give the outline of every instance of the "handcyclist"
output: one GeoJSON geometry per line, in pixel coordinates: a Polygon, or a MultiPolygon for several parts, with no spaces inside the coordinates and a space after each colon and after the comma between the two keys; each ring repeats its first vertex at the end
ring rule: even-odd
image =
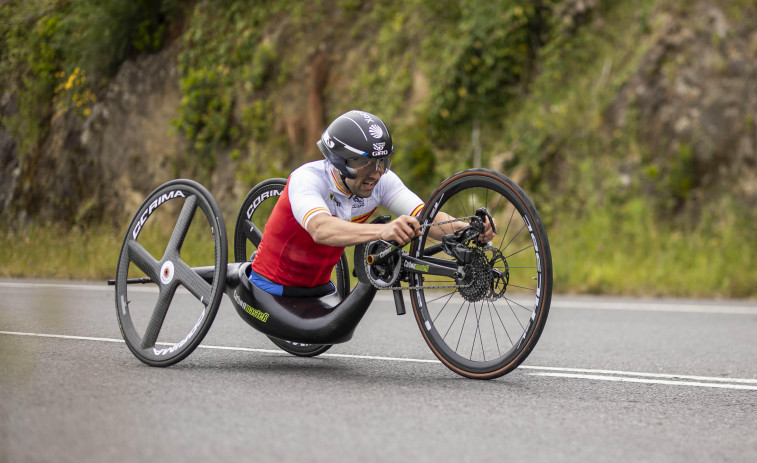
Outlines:
{"type": "MultiPolygon", "coordinates": [[[[318,296],[334,290],[330,280],[332,270],[339,260],[344,247],[376,240],[393,241],[403,245],[422,234],[417,217],[424,205],[423,201],[405,185],[395,173],[389,170],[393,155],[392,138],[388,128],[380,118],[367,112],[353,110],[339,116],[326,128],[317,144],[325,159],[306,163],[293,171],[266,225],[262,239],[252,263],[250,281],[271,294],[299,297],[318,296]],[[365,223],[379,206],[384,206],[397,218],[384,224],[365,223]]],[[[431,235],[443,235],[463,226],[461,222],[451,223],[447,230],[430,230],[431,235]]],[[[482,240],[490,241],[494,234],[487,220],[482,240]]],[[[440,211],[436,217],[437,222],[453,219],[440,211]]]]}

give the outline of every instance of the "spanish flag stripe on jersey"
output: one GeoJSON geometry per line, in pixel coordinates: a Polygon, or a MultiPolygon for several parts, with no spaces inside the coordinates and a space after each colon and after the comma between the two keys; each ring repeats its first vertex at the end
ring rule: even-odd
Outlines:
{"type": "Polygon", "coordinates": [[[424,204],[422,203],[413,210],[410,215],[414,217],[418,216],[423,208],[424,206],[424,204]]]}
{"type": "Polygon", "coordinates": [[[330,211],[327,209],[322,207],[318,207],[311,210],[306,213],[303,219],[303,224],[306,224],[311,216],[315,213],[317,212],[324,211],[330,214],[330,211]]]}
{"type": "Polygon", "coordinates": [[[363,223],[374,213],[377,208],[374,208],[374,209],[364,214],[350,218],[351,222],[354,222],[363,223]]]}

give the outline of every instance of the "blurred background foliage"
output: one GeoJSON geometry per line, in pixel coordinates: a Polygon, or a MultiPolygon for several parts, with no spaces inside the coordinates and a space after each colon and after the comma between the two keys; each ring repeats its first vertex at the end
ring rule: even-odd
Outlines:
{"type": "MultiPolygon", "coordinates": [[[[630,102],[625,109],[622,124],[611,123],[611,114],[662,30],[663,17],[683,15],[688,3],[683,0],[499,0],[487,1],[392,0],[377,2],[357,0],[165,1],[153,0],[14,0],[0,2],[0,78],[4,95],[12,95],[18,110],[2,117],[2,128],[13,137],[20,160],[46,140],[53,113],[68,111],[85,120],[123,61],[179,43],[177,67],[181,100],[172,126],[187,141],[187,171],[177,173],[207,182],[223,156],[234,163],[237,181],[250,186],[270,176],[284,176],[299,163],[319,157],[311,148],[299,150],[278,126],[285,118],[291,88],[308,86],[306,74],[318,53],[327,53],[329,73],[321,92],[323,124],[348,109],[359,108],[379,114],[392,127],[396,153],[395,170],[424,198],[443,178],[471,166],[491,167],[512,177],[530,194],[545,221],[552,244],[557,292],[643,295],[757,297],[757,243],[754,198],[703,180],[692,140],[661,153],[649,141],[645,107],[630,102]]],[[[106,246],[97,240],[112,241],[115,254],[122,238],[105,224],[75,222],[69,238],[44,234],[53,225],[35,222],[32,227],[5,227],[0,262],[0,276],[23,276],[34,263],[11,243],[33,236],[45,246],[106,246]]],[[[111,274],[115,257],[103,263],[52,264],[49,276],[102,278],[111,274]]],[[[709,1],[725,12],[729,21],[742,25],[757,9],[750,0],[709,1]]],[[[660,72],[677,73],[673,59],[660,72]]],[[[754,114],[743,116],[753,132],[754,114]]]]}

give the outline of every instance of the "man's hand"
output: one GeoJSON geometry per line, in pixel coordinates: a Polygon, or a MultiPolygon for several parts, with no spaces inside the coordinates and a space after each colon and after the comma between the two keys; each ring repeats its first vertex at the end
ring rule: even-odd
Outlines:
{"type": "Polygon", "coordinates": [[[484,243],[488,243],[492,241],[494,237],[495,233],[494,232],[491,224],[488,217],[484,217],[484,233],[479,236],[479,241],[484,243]]]}
{"type": "Polygon", "coordinates": [[[389,223],[384,225],[380,235],[382,240],[389,241],[394,241],[401,245],[407,244],[410,240],[421,235],[420,222],[414,217],[405,215],[401,215],[389,223]]]}

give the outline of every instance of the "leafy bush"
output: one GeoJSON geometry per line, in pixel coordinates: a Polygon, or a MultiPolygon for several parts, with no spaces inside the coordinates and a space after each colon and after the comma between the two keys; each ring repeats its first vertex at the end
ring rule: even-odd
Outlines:
{"type": "Polygon", "coordinates": [[[174,124],[191,142],[199,163],[198,167],[203,171],[212,171],[215,165],[215,149],[229,142],[232,134],[230,124],[232,101],[231,89],[225,85],[227,80],[223,78],[224,69],[220,68],[214,70],[202,68],[190,70],[188,74],[180,80],[182,98],[178,117],[174,124]]]}
{"type": "Polygon", "coordinates": [[[45,135],[53,110],[74,112],[86,116],[100,86],[133,51],[156,51],[162,47],[167,17],[175,11],[174,0],[77,0],[36,0],[32,1],[9,1],[0,3],[0,84],[18,100],[18,113],[3,118],[1,125],[10,129],[18,143],[22,156],[32,151],[45,135]]]}
{"type": "Polygon", "coordinates": [[[488,2],[464,1],[459,6],[461,18],[457,23],[457,33],[448,39],[448,45],[442,50],[446,56],[437,72],[439,78],[431,99],[431,122],[438,133],[449,133],[449,129],[462,125],[469,127],[472,120],[493,119],[504,115],[514,97],[523,91],[531,75],[539,49],[545,42],[552,25],[552,8],[560,1],[523,1],[501,0],[488,2]]]}

